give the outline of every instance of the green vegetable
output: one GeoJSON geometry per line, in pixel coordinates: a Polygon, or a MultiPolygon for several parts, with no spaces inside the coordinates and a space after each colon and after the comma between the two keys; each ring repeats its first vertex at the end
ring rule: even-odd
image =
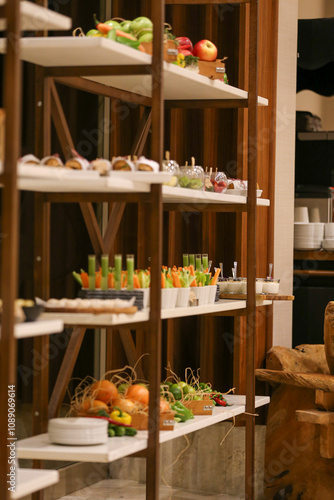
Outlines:
{"type": "Polygon", "coordinates": [[[138,40],[131,40],[127,38],[120,36],[116,36],[116,41],[123,44],[133,48],[138,49],[138,48],[140,44],[138,40]]]}
{"type": "Polygon", "coordinates": [[[80,274],[75,272],[74,270],[72,273],[72,274],[74,278],[79,284],[82,288],[82,280],[80,274]]]}
{"type": "Polygon", "coordinates": [[[125,435],[129,436],[133,436],[137,434],[137,430],[135,428],[129,427],[127,428],[125,428],[125,435]]]}
{"type": "Polygon", "coordinates": [[[182,390],[178,384],[174,384],[170,386],[169,391],[174,397],[176,401],[182,399],[182,390]]]}
{"type": "Polygon", "coordinates": [[[179,184],[180,186],[185,188],[188,187],[189,183],[190,183],[190,179],[186,176],[184,176],[179,179],[179,184]]]}
{"type": "Polygon", "coordinates": [[[111,426],[109,425],[108,429],[108,433],[109,437],[114,437],[116,434],[115,429],[111,426]]]}
{"type": "Polygon", "coordinates": [[[126,428],[124,427],[118,426],[114,426],[115,435],[120,437],[125,435],[126,433],[126,428]]]}
{"type": "Polygon", "coordinates": [[[116,29],[110,29],[112,30],[108,31],[107,36],[106,38],[111,40],[116,41],[116,29]]]}
{"type": "Polygon", "coordinates": [[[192,411],[187,408],[179,401],[178,401],[172,405],[171,406],[172,410],[176,411],[174,418],[179,418],[181,422],[187,421],[188,420],[194,418],[192,411]]]}
{"type": "Polygon", "coordinates": [[[150,284],[150,275],[145,273],[145,271],[141,270],[140,272],[139,270],[138,277],[141,288],[148,288],[150,284]]]}

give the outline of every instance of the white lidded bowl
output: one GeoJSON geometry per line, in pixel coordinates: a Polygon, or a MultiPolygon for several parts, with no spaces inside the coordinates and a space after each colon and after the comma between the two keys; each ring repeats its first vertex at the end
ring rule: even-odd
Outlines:
{"type": "Polygon", "coordinates": [[[48,432],[49,438],[52,443],[67,445],[94,445],[107,443],[108,438],[108,421],[104,419],[100,419],[81,417],[77,417],[75,418],[60,418],[50,419],[48,423],[48,432]]]}

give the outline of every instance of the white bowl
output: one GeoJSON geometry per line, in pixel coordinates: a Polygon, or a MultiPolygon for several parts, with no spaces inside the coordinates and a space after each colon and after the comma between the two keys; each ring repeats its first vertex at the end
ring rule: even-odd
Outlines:
{"type": "Polygon", "coordinates": [[[325,223],[324,231],[325,239],[334,238],[334,223],[325,223]]]}
{"type": "Polygon", "coordinates": [[[227,289],[227,293],[233,293],[238,294],[236,293],[241,293],[242,287],[242,283],[240,280],[236,280],[230,279],[228,281],[227,289]]]}
{"type": "Polygon", "coordinates": [[[263,284],[262,293],[270,295],[275,295],[279,293],[280,280],[274,280],[276,279],[272,280],[264,280],[263,284]]]}
{"type": "Polygon", "coordinates": [[[334,239],[325,239],[322,241],[322,245],[323,249],[330,250],[334,250],[334,239]]]}
{"type": "Polygon", "coordinates": [[[198,306],[203,305],[208,303],[209,293],[208,287],[207,286],[204,286],[200,287],[192,287],[192,291],[193,291],[195,295],[198,300],[198,306]]]}
{"type": "Polygon", "coordinates": [[[103,419],[97,419],[91,418],[79,417],[77,418],[60,418],[50,419],[48,423],[48,432],[49,438],[52,443],[68,445],[93,445],[106,443],[108,439],[108,421],[103,419]]]}
{"type": "Polygon", "coordinates": [[[308,223],[309,221],[308,207],[295,207],[294,210],[294,218],[295,222],[308,223]]]}
{"type": "Polygon", "coordinates": [[[178,288],[163,288],[165,289],[161,289],[161,309],[170,309],[175,307],[177,298],[178,288]]]}
{"type": "Polygon", "coordinates": [[[215,302],[216,293],[217,289],[216,285],[207,285],[209,286],[204,287],[208,289],[208,303],[211,304],[215,302]]]}
{"type": "Polygon", "coordinates": [[[190,287],[186,288],[181,288],[183,287],[176,289],[178,290],[176,302],[176,307],[186,307],[189,305],[189,301],[190,287]]]}

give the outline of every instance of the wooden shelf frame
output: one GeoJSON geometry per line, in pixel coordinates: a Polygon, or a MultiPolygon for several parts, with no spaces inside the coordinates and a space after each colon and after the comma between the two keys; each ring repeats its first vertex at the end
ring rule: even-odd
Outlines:
{"type": "MultiPolygon", "coordinates": [[[[7,60],[14,71],[5,71],[9,78],[4,87],[17,99],[10,98],[7,109],[13,112],[8,114],[7,132],[13,132],[6,153],[6,162],[2,178],[4,182],[4,206],[13,208],[9,216],[8,209],[5,213],[3,228],[9,228],[9,237],[3,247],[2,270],[4,260],[11,262],[9,274],[11,284],[6,299],[8,306],[5,326],[3,330],[1,342],[14,360],[15,356],[15,347],[13,319],[13,307],[15,295],[17,248],[17,219],[16,164],[19,148],[18,128],[20,112],[20,70],[19,53],[8,50],[7,60]],[[5,193],[9,193],[8,200],[5,193]],[[15,84],[13,93],[13,80],[15,84]]],[[[254,471],[255,381],[254,377],[255,323],[256,300],[255,296],[256,256],[256,155],[253,148],[249,148],[249,187],[247,202],[248,269],[247,332],[247,373],[246,420],[246,496],[254,499],[253,483],[247,480],[253,476],[254,471]]],[[[163,116],[164,106],[162,92],[162,42],[164,11],[165,1],[159,2],[152,0],[152,18],[154,25],[154,50],[152,64],[154,81],[152,98],[139,100],[143,105],[152,106],[153,151],[152,158],[161,162],[163,145],[163,116]]],[[[248,107],[248,134],[256,136],[258,98],[257,93],[257,37],[258,5],[257,0],[250,0],[250,67],[248,100],[242,103],[238,100],[228,102],[225,107],[248,107]]],[[[151,345],[150,352],[155,354],[160,353],[161,341],[161,322],[160,299],[160,272],[162,248],[162,236],[161,231],[152,243],[152,284],[153,298],[149,323],[151,345]]],[[[159,456],[159,431],[157,426],[150,430],[148,442],[147,485],[147,498],[151,500],[158,498],[159,456]]],[[[160,356],[151,356],[149,373],[151,390],[150,407],[150,416],[157,415],[156,409],[159,408],[159,390],[160,356]]],[[[44,151],[49,153],[50,147],[49,133],[52,102],[50,91],[55,81],[65,82],[65,78],[54,80],[49,76],[44,79],[45,97],[44,106],[45,132],[44,151]]],[[[37,273],[40,283],[41,296],[46,296],[48,285],[47,275],[48,259],[45,238],[36,239],[35,253],[43,256],[37,273]]],[[[161,186],[152,186],[149,198],[150,202],[159,209],[152,214],[150,221],[153,230],[162,227],[162,193],[161,186]]],[[[5,6],[8,17],[8,30],[19,35],[19,0],[13,0],[5,6]]],[[[49,234],[48,220],[50,209],[50,201],[45,202],[42,196],[37,195],[37,207],[42,208],[39,213],[36,207],[37,223],[46,230],[42,235],[49,234]]],[[[103,85],[85,81],[85,90],[111,97],[124,98],[124,92],[120,95],[114,88],[103,94],[103,85]]],[[[13,378],[13,367],[7,361],[1,367],[2,380],[10,382],[13,378]]],[[[80,78],[71,76],[66,79],[66,84],[79,87],[82,83],[80,78]]],[[[225,3],[216,1],[209,2],[189,0],[177,4],[225,3]]],[[[203,106],[218,106],[218,102],[214,100],[203,106]]],[[[130,93],[126,97],[134,102],[136,98],[130,93]]],[[[5,490],[2,499],[7,500],[8,494],[5,490]]],[[[166,0],[166,4],[176,4],[173,0],[166,0]]],[[[45,345],[47,339],[43,338],[39,345],[45,345]]],[[[8,281],[8,262],[5,275],[8,281]]],[[[45,416],[42,411],[39,425],[45,416]]],[[[227,3],[247,3],[242,1],[236,2],[232,1],[227,3]]],[[[4,289],[4,278],[2,278],[2,289],[4,289]]],[[[5,412],[1,412],[1,423],[5,412]]],[[[91,217],[86,210],[86,218],[91,217]]],[[[41,383],[42,389],[46,383],[41,383]]]]}

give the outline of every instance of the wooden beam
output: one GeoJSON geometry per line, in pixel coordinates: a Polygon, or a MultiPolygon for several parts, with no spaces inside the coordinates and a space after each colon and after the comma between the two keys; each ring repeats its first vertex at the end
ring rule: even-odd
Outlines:
{"type": "Polygon", "coordinates": [[[141,366],[137,363],[140,356],[136,348],[130,329],[120,329],[119,331],[120,337],[129,363],[133,368],[136,364],[136,374],[140,380],[145,380],[143,372],[141,366]]]}
{"type": "Polygon", "coordinates": [[[77,77],[58,77],[54,79],[57,83],[82,90],[87,92],[121,100],[122,101],[134,103],[139,105],[150,106],[151,104],[151,98],[150,98],[115,88],[83,78],[77,77]]]}
{"type": "MultiPolygon", "coordinates": [[[[8,478],[11,471],[11,455],[9,423],[9,398],[11,393],[13,404],[17,401],[16,386],[16,341],[14,335],[14,307],[17,294],[18,272],[19,222],[19,199],[17,191],[17,160],[20,155],[21,115],[21,68],[19,43],[20,31],[20,0],[14,0],[6,3],[4,12],[7,18],[7,53],[5,58],[4,79],[4,104],[6,124],[5,135],[5,152],[3,178],[4,188],[2,192],[1,234],[1,296],[3,301],[2,314],[0,376],[1,374],[0,397],[0,426],[1,430],[0,441],[0,465],[3,478],[0,485],[0,497],[4,500],[10,499],[8,478]],[[10,394],[9,389],[14,389],[10,394]]],[[[13,436],[15,439],[15,426],[13,436]]]]}
{"type": "Polygon", "coordinates": [[[295,415],[297,421],[304,422],[321,425],[334,425],[334,412],[330,412],[319,410],[309,409],[311,410],[296,410],[295,415]]]}
{"type": "Polygon", "coordinates": [[[315,403],[317,407],[317,408],[328,411],[334,411],[334,393],[331,393],[320,390],[316,390],[315,397],[315,403]]]}
{"type": "Polygon", "coordinates": [[[189,109],[196,108],[194,109],[207,108],[220,108],[224,109],[237,108],[248,108],[248,99],[227,99],[217,100],[213,99],[203,100],[190,100],[166,100],[165,105],[166,109],[172,109],[176,108],[189,109]]]}
{"type": "Polygon", "coordinates": [[[87,229],[93,248],[95,254],[99,255],[107,253],[105,246],[95,214],[92,203],[80,203],[80,207],[87,229]]]}
{"type": "Polygon", "coordinates": [[[86,328],[82,327],[75,327],[72,332],[66,350],[51,396],[48,407],[48,419],[57,417],[67,389],[83,340],[86,328]]]}
{"type": "Polygon", "coordinates": [[[151,124],[152,118],[151,108],[145,107],[142,117],[141,121],[138,127],[136,136],[130,153],[133,157],[133,155],[141,156],[147,139],[151,124]]]}
{"type": "Polygon", "coordinates": [[[50,67],[45,68],[46,75],[50,77],[61,77],[65,78],[69,77],[100,76],[109,76],[116,75],[114,76],[131,75],[146,75],[151,73],[151,67],[147,65],[112,65],[108,66],[82,66],[50,67]]]}
{"type": "Polygon", "coordinates": [[[202,4],[208,5],[213,4],[211,5],[224,4],[241,4],[248,3],[251,1],[249,0],[165,0],[166,5],[204,5],[202,4]]]}
{"type": "Polygon", "coordinates": [[[64,154],[65,158],[69,158],[71,155],[71,150],[75,149],[73,141],[63,109],[59,96],[59,95],[53,80],[52,80],[50,84],[51,94],[51,114],[58,138],[64,154]]]}
{"type": "Polygon", "coordinates": [[[114,244],[115,240],[124,212],[127,203],[118,202],[113,205],[111,212],[105,232],[103,238],[104,249],[106,254],[110,255],[114,244]]]}
{"type": "Polygon", "coordinates": [[[319,389],[328,392],[334,392],[334,376],[320,373],[303,373],[263,369],[256,369],[255,372],[256,377],[260,380],[276,384],[283,384],[307,388],[315,390],[319,389]]]}

